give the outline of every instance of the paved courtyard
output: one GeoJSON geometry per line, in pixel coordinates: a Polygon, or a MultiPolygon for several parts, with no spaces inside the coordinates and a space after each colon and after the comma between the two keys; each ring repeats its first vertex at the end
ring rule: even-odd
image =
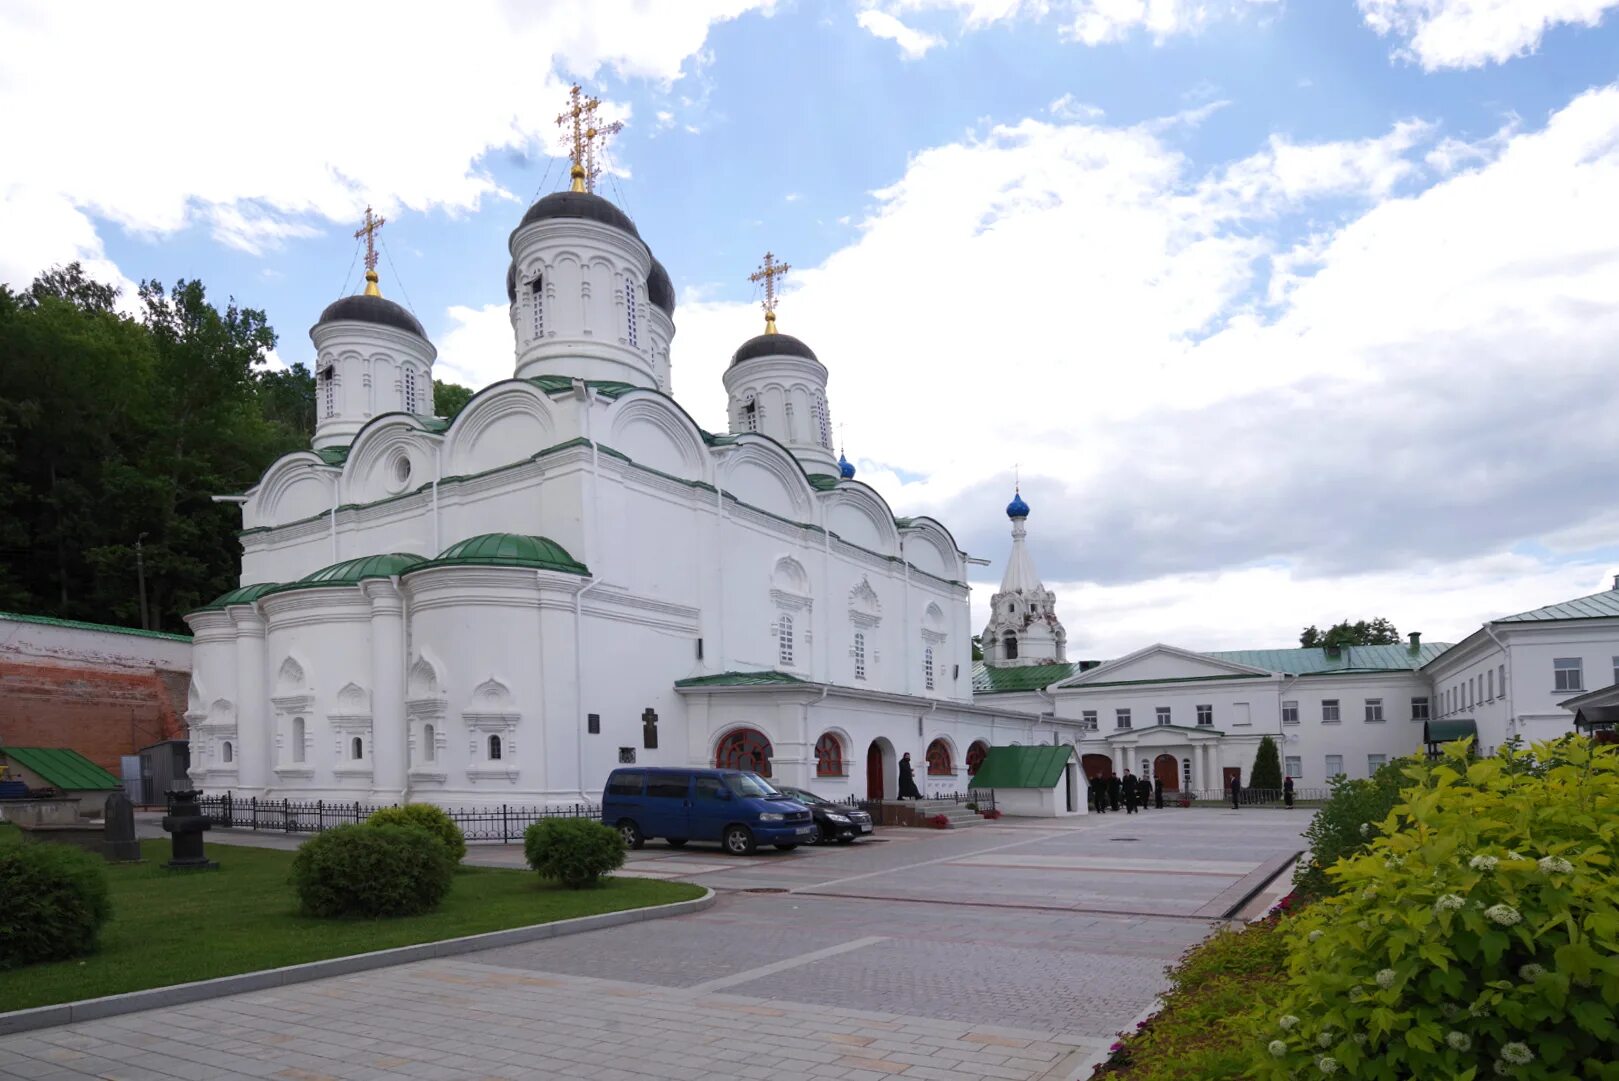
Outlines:
{"type": "MultiPolygon", "coordinates": [[[[210,1081],[215,1078],[366,1081],[388,1077],[476,1081],[539,1078],[645,1081],[650,1078],[872,1081],[896,1076],[931,1081],[1066,1079],[1084,1076],[1118,1030],[1133,1022],[1163,988],[1162,968],[1208,932],[1301,843],[1308,812],[1179,809],[1055,822],[1003,821],[952,832],[883,830],[875,842],[736,860],[699,845],[676,851],[653,842],[633,855],[626,872],[696,882],[719,891],[719,903],[702,913],[0,1038],[0,1078],[210,1081]]],[[[521,863],[513,849],[476,846],[469,857],[484,863],[521,863]]],[[[273,836],[250,839],[264,845],[290,843],[273,836]]]]}

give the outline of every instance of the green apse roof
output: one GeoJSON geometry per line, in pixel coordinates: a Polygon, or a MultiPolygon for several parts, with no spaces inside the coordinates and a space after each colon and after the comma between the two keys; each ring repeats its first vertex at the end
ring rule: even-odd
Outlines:
{"type": "Polygon", "coordinates": [[[71,749],[50,748],[0,747],[0,755],[39,776],[46,784],[62,790],[113,790],[121,787],[117,777],[71,749]]]}
{"type": "Polygon", "coordinates": [[[1611,589],[1600,593],[1591,595],[1500,618],[1493,622],[1526,622],[1619,617],[1619,589],[1611,589]]]}
{"type": "Polygon", "coordinates": [[[221,609],[230,605],[253,603],[268,592],[279,588],[280,583],[263,583],[235,588],[197,610],[210,610],[221,609]]]}
{"type": "Polygon", "coordinates": [[[779,684],[795,684],[807,682],[797,677],[777,671],[759,671],[757,672],[729,672],[705,676],[688,678],[676,681],[676,687],[748,686],[757,686],[779,684]]]}
{"type": "Polygon", "coordinates": [[[576,560],[560,545],[546,537],[508,533],[491,533],[468,538],[450,546],[434,559],[414,569],[454,565],[488,565],[526,567],[552,570],[588,576],[589,568],[576,560]]]}
{"type": "Polygon", "coordinates": [[[1012,788],[1039,789],[1052,788],[1062,777],[1065,766],[1075,756],[1071,745],[1051,746],[1009,746],[991,747],[968,784],[973,789],[1012,788]]]}

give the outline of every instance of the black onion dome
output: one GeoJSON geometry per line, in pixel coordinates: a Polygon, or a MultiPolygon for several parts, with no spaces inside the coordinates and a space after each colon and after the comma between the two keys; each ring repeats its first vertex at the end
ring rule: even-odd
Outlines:
{"type": "Polygon", "coordinates": [[[508,267],[506,274],[506,290],[509,303],[515,303],[516,299],[516,269],[514,261],[508,267]]]}
{"type": "Polygon", "coordinates": [[[817,357],[810,347],[795,337],[777,332],[762,334],[746,341],[735,352],[732,359],[732,365],[756,358],[776,356],[800,357],[819,362],[817,357]]]}
{"type": "Polygon", "coordinates": [[[672,282],[664,266],[654,257],[652,261],[651,270],[647,279],[647,289],[649,302],[672,318],[675,305],[675,294],[672,282]]]}
{"type": "Polygon", "coordinates": [[[423,326],[408,310],[396,303],[380,296],[367,295],[362,293],[341,298],[325,308],[316,325],[342,321],[358,321],[388,326],[428,339],[423,326]]]}
{"type": "Polygon", "coordinates": [[[611,226],[640,239],[636,226],[625,213],[609,201],[592,193],[570,191],[555,192],[545,196],[530,207],[519,223],[518,230],[538,221],[560,218],[588,220],[611,226]]]}

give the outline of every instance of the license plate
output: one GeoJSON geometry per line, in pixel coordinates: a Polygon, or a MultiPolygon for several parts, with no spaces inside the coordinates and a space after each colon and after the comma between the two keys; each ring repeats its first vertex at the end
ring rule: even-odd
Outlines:
{"type": "Polygon", "coordinates": [[[873,826],[869,824],[860,824],[859,828],[859,832],[863,834],[873,832],[873,826]]]}
{"type": "Polygon", "coordinates": [[[813,825],[807,826],[799,827],[796,832],[801,835],[809,834],[814,832],[814,828],[813,825]]]}

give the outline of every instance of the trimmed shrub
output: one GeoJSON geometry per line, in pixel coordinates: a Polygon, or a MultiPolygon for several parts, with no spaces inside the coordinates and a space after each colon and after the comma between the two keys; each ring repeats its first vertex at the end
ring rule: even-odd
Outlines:
{"type": "Polygon", "coordinates": [[[1350,779],[1341,775],[1330,780],[1331,794],[1303,833],[1311,848],[1296,868],[1293,881],[1296,891],[1308,898],[1328,896],[1338,891],[1336,882],[1326,872],[1341,859],[1362,852],[1380,832],[1380,824],[1399,800],[1404,778],[1405,761],[1397,761],[1381,766],[1369,780],[1350,779]]]}
{"type": "Polygon", "coordinates": [[[1281,766],[1276,745],[1268,734],[1262,738],[1257,750],[1255,762],[1250,774],[1249,787],[1256,790],[1279,792],[1282,787],[1282,779],[1281,766]]]}
{"type": "Polygon", "coordinates": [[[305,914],[324,917],[385,917],[415,915],[434,910],[449,892],[456,868],[442,839],[420,828],[369,823],[343,825],[317,834],[300,847],[292,864],[291,880],[305,914]]]}
{"type": "Polygon", "coordinates": [[[1266,1017],[1253,1019],[1252,1076],[1277,1079],[1331,1074],[1372,1079],[1507,1077],[1532,1080],[1617,1078],[1619,977],[1619,861],[1619,748],[1595,748],[1577,737],[1535,747],[1535,758],[1554,763],[1542,772],[1517,768],[1507,759],[1469,760],[1466,741],[1450,744],[1439,763],[1406,762],[1409,786],[1364,854],[1347,858],[1327,872],[1340,890],[1287,921],[1290,959],[1286,992],[1266,1017]]]}
{"type": "Polygon", "coordinates": [[[109,891],[101,859],[72,846],[49,843],[27,843],[0,845],[0,970],[41,962],[65,959],[92,953],[96,948],[99,931],[111,914],[109,891]]]}
{"type": "Polygon", "coordinates": [[[398,807],[384,808],[373,813],[366,819],[366,825],[414,826],[440,838],[447,845],[454,862],[459,863],[466,855],[466,844],[463,832],[450,816],[440,808],[431,804],[413,803],[398,807]]]}
{"type": "Polygon", "coordinates": [[[542,819],[531,825],[524,831],[524,850],[528,865],[543,877],[558,881],[574,889],[596,885],[601,876],[621,867],[625,860],[625,844],[619,831],[595,821],[581,818],[542,819]]]}

